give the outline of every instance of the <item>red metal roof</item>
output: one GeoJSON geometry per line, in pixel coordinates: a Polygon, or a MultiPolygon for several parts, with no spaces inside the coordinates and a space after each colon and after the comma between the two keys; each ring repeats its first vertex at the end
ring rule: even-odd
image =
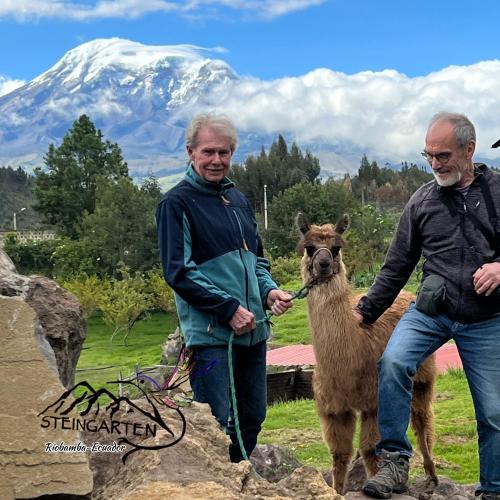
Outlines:
{"type": "Polygon", "coordinates": [[[271,350],[267,352],[267,365],[278,366],[301,365],[314,365],[316,362],[312,345],[291,345],[271,350]]]}
{"type": "MultiPolygon", "coordinates": [[[[267,366],[315,365],[315,358],[312,345],[291,345],[271,350],[267,352],[267,366]]],[[[441,347],[436,353],[436,360],[438,369],[441,373],[446,371],[452,367],[461,369],[462,365],[455,343],[449,343],[441,347]]]]}

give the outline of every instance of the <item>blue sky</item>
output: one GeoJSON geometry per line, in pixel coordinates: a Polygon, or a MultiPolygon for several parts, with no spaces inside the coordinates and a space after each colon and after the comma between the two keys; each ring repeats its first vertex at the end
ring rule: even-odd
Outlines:
{"type": "Polygon", "coordinates": [[[249,75],[267,80],[288,76],[298,76],[320,67],[349,74],[367,70],[378,71],[390,68],[411,77],[422,76],[450,65],[467,65],[486,60],[497,59],[500,53],[498,18],[498,1],[484,0],[479,2],[423,0],[417,2],[352,0],[102,0],[0,0],[0,75],[11,79],[30,80],[50,67],[70,49],[85,41],[116,36],[147,44],[165,45],[183,43],[209,47],[222,47],[228,51],[219,55],[241,75],[249,75]]]}
{"type": "MultiPolygon", "coordinates": [[[[118,37],[147,45],[189,44],[218,50],[210,52],[198,51],[201,57],[220,58],[230,65],[241,78],[221,89],[212,102],[233,119],[239,130],[269,134],[285,133],[301,144],[330,145],[337,151],[363,151],[382,161],[418,160],[428,122],[433,114],[443,109],[467,114],[476,126],[478,138],[476,153],[482,159],[500,161],[499,150],[492,150],[490,145],[500,137],[500,39],[498,0],[483,0],[473,3],[460,0],[379,1],[357,0],[0,0],[0,96],[5,95],[49,69],[69,50],[94,39],[118,37]]],[[[337,156],[323,156],[321,162],[333,164],[340,161],[337,156]]],[[[187,115],[200,110],[185,108],[187,115]]],[[[9,123],[17,123],[14,115],[9,123]]]]}

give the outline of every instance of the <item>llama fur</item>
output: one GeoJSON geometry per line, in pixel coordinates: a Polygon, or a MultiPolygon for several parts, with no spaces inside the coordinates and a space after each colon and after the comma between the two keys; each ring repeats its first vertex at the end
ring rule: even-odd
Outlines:
{"type": "MultiPolygon", "coordinates": [[[[302,234],[297,250],[303,255],[301,263],[301,272],[304,283],[319,277],[320,281],[310,289],[307,300],[309,321],[316,361],[313,382],[313,389],[324,438],[332,454],[333,486],[338,493],[344,493],[347,472],[353,453],[353,440],[356,418],[360,417],[360,439],[359,448],[368,476],[374,475],[378,469],[375,448],[379,435],[377,424],[378,386],[377,362],[382,355],[392,331],[414,296],[403,290],[389,309],[372,325],[359,324],[354,317],[353,311],[360,298],[353,295],[342,258],[341,248],[345,244],[342,235],[349,225],[348,215],[343,215],[335,227],[329,223],[321,226],[309,225],[304,215],[298,214],[297,224],[302,234]],[[312,258],[313,248],[317,253],[312,258]]],[[[432,456],[434,433],[432,405],[433,391],[437,371],[434,354],[422,364],[414,377],[411,421],[423,458],[425,471],[430,479],[436,481],[435,467],[432,456]]]]}

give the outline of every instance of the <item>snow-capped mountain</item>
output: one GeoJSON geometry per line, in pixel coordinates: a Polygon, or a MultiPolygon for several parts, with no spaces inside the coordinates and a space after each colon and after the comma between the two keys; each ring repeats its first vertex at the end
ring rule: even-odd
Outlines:
{"type": "Polygon", "coordinates": [[[119,144],[132,169],[152,171],[172,165],[179,166],[179,159],[184,160],[183,147],[183,134],[187,119],[193,106],[215,108],[210,98],[215,88],[238,78],[232,69],[223,61],[204,57],[202,49],[188,45],[166,46],[147,46],[118,38],[93,40],[70,51],[50,69],[25,85],[0,98],[0,164],[40,165],[42,157],[51,142],[57,145],[74,121],[83,113],[87,114],[108,139],[119,144]]]}
{"type": "MultiPolygon", "coordinates": [[[[365,71],[350,75],[323,68],[314,69],[307,74],[268,81],[236,74],[226,62],[216,58],[216,52],[191,45],[148,46],[122,39],[96,39],[70,51],[50,69],[30,82],[0,97],[0,165],[40,166],[50,143],[60,144],[62,137],[81,114],[86,113],[108,140],[119,143],[133,175],[161,172],[162,176],[181,171],[186,159],[183,145],[185,125],[196,112],[210,110],[227,113],[236,125],[240,136],[235,161],[241,161],[249,154],[258,152],[262,146],[268,148],[279,132],[319,157],[323,171],[337,176],[357,171],[363,154],[383,165],[398,165],[404,161],[422,162],[420,155],[428,122],[434,113],[444,109],[466,113],[476,125],[478,138],[475,159],[496,166],[500,164],[499,152],[489,147],[500,135],[497,117],[500,106],[500,60],[478,62],[469,66],[453,66],[425,75],[411,78],[394,70],[365,71]]],[[[20,83],[1,81],[2,88],[20,83]]]]}

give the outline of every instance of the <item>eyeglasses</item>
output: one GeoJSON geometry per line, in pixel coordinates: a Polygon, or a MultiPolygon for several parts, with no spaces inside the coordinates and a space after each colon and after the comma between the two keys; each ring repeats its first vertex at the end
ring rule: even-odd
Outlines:
{"type": "Polygon", "coordinates": [[[446,164],[449,160],[451,158],[452,154],[451,152],[442,152],[434,154],[424,151],[420,154],[430,163],[428,164],[432,164],[434,158],[441,164],[446,164]]]}

